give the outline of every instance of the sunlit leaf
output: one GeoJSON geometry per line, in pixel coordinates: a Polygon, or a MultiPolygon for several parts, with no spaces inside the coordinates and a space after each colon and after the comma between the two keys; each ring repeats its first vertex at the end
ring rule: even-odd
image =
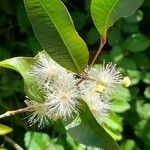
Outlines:
{"type": "Polygon", "coordinates": [[[123,17],[126,17],[132,15],[140,6],[143,2],[143,0],[109,0],[92,0],[91,7],[91,12],[93,20],[95,25],[102,37],[104,36],[105,37],[107,33],[107,30],[118,20],[123,17]]]}
{"type": "Polygon", "coordinates": [[[55,61],[66,68],[75,72],[82,72],[85,68],[88,62],[88,51],[85,43],[78,34],[75,29],[70,16],[66,8],[60,0],[49,0],[51,1],[45,0],[24,0],[27,12],[35,33],[41,45],[50,55],[55,61]]]}

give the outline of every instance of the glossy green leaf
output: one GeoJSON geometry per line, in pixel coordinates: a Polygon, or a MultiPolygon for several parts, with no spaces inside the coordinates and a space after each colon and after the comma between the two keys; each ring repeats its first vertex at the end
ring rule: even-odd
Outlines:
{"type": "Polygon", "coordinates": [[[13,131],[13,129],[5,125],[1,124],[0,125],[0,135],[4,135],[9,133],[13,131]]]}
{"type": "Polygon", "coordinates": [[[45,0],[24,0],[27,12],[35,33],[41,45],[50,55],[54,60],[64,67],[75,72],[82,72],[85,68],[88,62],[88,51],[85,43],[78,34],[75,29],[70,16],[67,10],[63,4],[60,0],[49,0],[51,1],[45,0]]]}
{"type": "Polygon", "coordinates": [[[91,7],[91,12],[94,23],[98,30],[101,35],[105,37],[107,33],[107,30],[118,20],[123,17],[127,17],[133,14],[140,6],[143,2],[143,0],[109,0],[92,0],[91,7]]]}
{"type": "Polygon", "coordinates": [[[80,114],[81,120],[82,122],[78,125],[73,127],[68,130],[69,134],[78,142],[86,146],[98,147],[107,150],[119,150],[119,148],[117,144],[114,140],[103,128],[95,119],[90,111],[88,107],[84,101],[81,101],[82,106],[80,108],[80,114]]]}
{"type": "Polygon", "coordinates": [[[34,58],[30,57],[16,57],[11,59],[7,59],[5,60],[0,62],[0,67],[2,67],[12,69],[16,71],[21,74],[24,80],[25,88],[26,95],[31,99],[33,100],[42,101],[43,99],[42,93],[40,93],[38,89],[36,84],[35,83],[33,78],[31,77],[29,72],[31,71],[31,67],[34,62],[34,58]]]}

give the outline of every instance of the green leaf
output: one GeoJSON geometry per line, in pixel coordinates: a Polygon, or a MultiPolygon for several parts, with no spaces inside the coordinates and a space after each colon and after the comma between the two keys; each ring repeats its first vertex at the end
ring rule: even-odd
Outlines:
{"type": "Polygon", "coordinates": [[[135,85],[138,84],[141,79],[141,72],[137,70],[127,70],[127,73],[131,80],[131,85],[135,85]]]}
{"type": "Polygon", "coordinates": [[[87,32],[86,37],[86,42],[90,45],[92,45],[96,43],[97,41],[98,43],[99,38],[99,34],[97,30],[94,28],[89,28],[91,29],[87,32]]]}
{"type": "Polygon", "coordinates": [[[144,120],[140,121],[137,125],[136,123],[135,129],[135,133],[137,136],[138,137],[144,141],[142,142],[146,142],[144,143],[148,142],[149,144],[150,140],[150,129],[149,122],[150,124],[149,120],[144,120]]]}
{"type": "Polygon", "coordinates": [[[121,150],[135,150],[136,148],[136,144],[134,140],[130,139],[126,140],[121,146],[121,150]]]}
{"type": "Polygon", "coordinates": [[[115,93],[111,96],[111,98],[114,102],[115,101],[118,99],[120,99],[124,101],[130,101],[131,99],[131,95],[129,89],[119,85],[116,89],[115,93]]]}
{"type": "Polygon", "coordinates": [[[130,70],[137,70],[137,66],[134,60],[130,58],[126,58],[122,59],[119,63],[119,67],[120,66],[125,69],[130,70]]]}
{"type": "Polygon", "coordinates": [[[41,45],[50,55],[54,60],[64,67],[75,72],[82,72],[85,68],[88,62],[88,51],[85,43],[78,34],[75,29],[70,16],[67,10],[63,4],[60,0],[49,0],[51,1],[45,0],[24,0],[24,1],[29,18],[33,27],[35,33],[41,45]]]}
{"type": "Polygon", "coordinates": [[[114,130],[116,130],[120,132],[122,132],[123,129],[122,124],[122,118],[118,116],[118,115],[114,113],[110,113],[110,115],[106,118],[105,123],[108,127],[114,130]]]}
{"type": "Polygon", "coordinates": [[[112,103],[111,106],[111,111],[115,112],[120,113],[127,111],[130,107],[130,104],[127,102],[131,100],[131,95],[129,89],[126,88],[122,86],[118,86],[116,89],[115,93],[111,96],[112,103]]]}
{"type": "Polygon", "coordinates": [[[143,82],[147,84],[150,84],[150,73],[148,72],[147,72],[143,79],[143,82]]]}
{"type": "Polygon", "coordinates": [[[5,147],[1,148],[0,146],[0,150],[7,150],[9,149],[3,148],[5,147]]]}
{"type": "Polygon", "coordinates": [[[9,133],[13,131],[13,129],[5,125],[1,124],[0,125],[0,135],[4,135],[9,133]]]}
{"type": "Polygon", "coordinates": [[[150,69],[150,64],[149,66],[150,61],[148,56],[146,54],[142,53],[136,53],[133,57],[133,58],[135,61],[135,62],[139,68],[144,69],[150,69]]]}
{"type": "Polygon", "coordinates": [[[5,60],[0,62],[0,67],[2,67],[12,69],[16,71],[21,74],[24,80],[25,88],[26,95],[30,98],[30,99],[39,101],[43,101],[43,96],[38,89],[33,78],[34,77],[31,77],[29,72],[31,71],[31,67],[35,60],[33,59],[35,58],[29,57],[16,57],[14,58],[5,60]]]}
{"type": "Polygon", "coordinates": [[[144,90],[144,96],[148,99],[150,99],[150,86],[148,87],[144,90]]]}
{"type": "Polygon", "coordinates": [[[128,33],[134,34],[133,33],[139,32],[139,28],[138,24],[129,23],[128,21],[124,20],[122,26],[122,28],[123,32],[128,33]]]}
{"type": "Polygon", "coordinates": [[[129,108],[130,110],[130,106],[128,102],[122,99],[114,99],[116,100],[112,103],[111,107],[111,111],[115,112],[120,113],[127,111],[129,108]]]}
{"type": "Polygon", "coordinates": [[[108,126],[104,126],[104,129],[116,140],[121,140],[122,138],[122,136],[120,132],[113,130],[112,129],[107,127],[108,126]]]}
{"type": "Polygon", "coordinates": [[[136,106],[136,110],[138,113],[138,114],[141,118],[148,119],[150,118],[150,104],[149,103],[145,103],[145,105],[143,101],[137,101],[136,106]]]}
{"type": "Polygon", "coordinates": [[[121,47],[117,45],[115,46],[114,46],[110,52],[110,55],[113,61],[116,62],[120,61],[124,56],[123,55],[123,51],[121,47]]]}
{"type": "Polygon", "coordinates": [[[144,15],[142,11],[140,10],[139,10],[131,16],[126,18],[125,20],[130,23],[133,24],[135,24],[141,21],[142,20],[144,15]]]}
{"type": "Polygon", "coordinates": [[[117,144],[114,140],[103,128],[95,119],[89,109],[87,105],[84,101],[81,101],[81,105],[83,105],[79,108],[80,110],[80,116],[82,121],[81,124],[78,125],[73,127],[68,130],[69,134],[78,142],[85,145],[86,146],[98,147],[107,150],[119,150],[119,148],[117,144]]]}
{"type": "Polygon", "coordinates": [[[119,43],[121,39],[121,34],[120,30],[117,29],[119,28],[111,28],[113,29],[109,32],[108,37],[108,43],[110,46],[114,46],[118,44],[119,44],[119,43]]]}
{"type": "Polygon", "coordinates": [[[118,116],[118,115],[114,113],[110,113],[110,114],[105,120],[105,124],[103,126],[108,133],[116,140],[121,140],[122,138],[122,136],[120,132],[122,132],[123,129],[122,124],[122,118],[118,116]]]}
{"type": "Polygon", "coordinates": [[[53,143],[52,142],[50,139],[50,138],[47,134],[34,132],[27,132],[25,135],[24,139],[25,143],[25,147],[26,146],[28,150],[36,150],[34,149],[41,150],[51,149],[54,150],[64,150],[62,146],[57,144],[53,143]]]}
{"type": "Polygon", "coordinates": [[[138,33],[139,34],[132,34],[129,38],[128,37],[124,43],[124,45],[123,45],[125,49],[129,50],[130,51],[135,53],[140,52],[145,50],[149,47],[150,43],[150,42],[148,38],[142,34],[138,33]]]}
{"type": "Polygon", "coordinates": [[[109,0],[92,0],[91,7],[91,12],[92,18],[96,27],[103,38],[104,37],[105,37],[107,33],[107,30],[118,20],[123,17],[127,17],[133,14],[140,6],[143,2],[143,0],[109,0]]]}

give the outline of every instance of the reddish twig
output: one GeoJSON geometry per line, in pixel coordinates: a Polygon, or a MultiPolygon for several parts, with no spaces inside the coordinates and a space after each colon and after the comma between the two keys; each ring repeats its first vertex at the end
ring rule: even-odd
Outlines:
{"type": "Polygon", "coordinates": [[[88,70],[89,71],[94,64],[98,57],[102,49],[106,43],[106,36],[102,37],[100,39],[100,44],[98,49],[89,67],[88,70]]]}
{"type": "Polygon", "coordinates": [[[102,49],[106,43],[106,36],[104,36],[100,38],[100,44],[98,49],[91,63],[87,69],[86,72],[84,72],[81,76],[80,80],[76,83],[77,86],[84,80],[87,78],[88,71],[91,69],[98,57],[102,49]]]}

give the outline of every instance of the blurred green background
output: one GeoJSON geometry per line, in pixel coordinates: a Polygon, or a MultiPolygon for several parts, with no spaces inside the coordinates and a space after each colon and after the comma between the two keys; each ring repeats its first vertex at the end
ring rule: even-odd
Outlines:
{"type": "MultiPolygon", "coordinates": [[[[108,35],[108,39],[107,43],[103,49],[97,62],[98,64],[103,60],[116,62],[125,76],[129,76],[131,79],[131,85],[129,89],[122,88],[122,90],[112,97],[112,104],[110,117],[106,121],[105,126],[107,131],[116,139],[121,146],[122,150],[150,150],[150,27],[150,0],[145,0],[144,4],[141,7],[135,14],[130,17],[120,20],[112,27],[108,35]]],[[[34,35],[25,10],[24,5],[22,0],[0,0],[0,61],[6,59],[17,56],[34,56],[42,49],[39,44],[34,35]]],[[[58,123],[54,125],[49,125],[45,128],[39,131],[36,126],[28,127],[27,121],[25,118],[26,114],[20,114],[16,116],[0,120],[0,124],[4,124],[12,128],[13,132],[9,133],[7,136],[1,133],[2,128],[0,128],[0,148],[4,147],[8,149],[14,149],[14,148],[7,138],[9,138],[25,149],[30,149],[45,150],[48,144],[51,145],[51,150],[81,150],[83,148],[73,141],[71,137],[64,132],[61,123],[58,123]]],[[[90,52],[91,60],[97,50],[99,42],[99,35],[93,24],[90,14],[90,4],[91,0],[63,0],[69,11],[70,12],[76,28],[80,35],[86,42],[90,52]]],[[[8,110],[13,110],[24,106],[25,95],[23,89],[23,82],[21,77],[15,72],[0,68],[0,113],[3,113],[8,110]]]]}

